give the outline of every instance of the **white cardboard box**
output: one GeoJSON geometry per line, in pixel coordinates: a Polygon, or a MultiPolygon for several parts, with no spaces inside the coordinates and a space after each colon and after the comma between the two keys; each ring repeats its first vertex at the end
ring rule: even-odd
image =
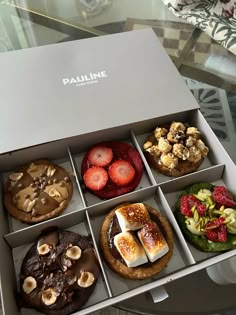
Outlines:
{"type": "Polygon", "coordinates": [[[104,307],[117,303],[141,293],[146,292],[197,271],[235,255],[236,249],[222,254],[206,254],[195,249],[186,242],[175,220],[172,210],[178,194],[188,185],[201,181],[208,181],[214,183],[224,183],[232,192],[236,193],[234,181],[236,167],[227,154],[200,112],[199,107],[176,69],[160,44],[151,29],[136,31],[11,52],[0,55],[0,74],[1,100],[4,105],[4,114],[0,115],[2,134],[0,146],[0,166],[3,182],[7,173],[13,170],[20,165],[38,158],[47,157],[76,175],[73,179],[74,191],[72,202],[61,216],[32,226],[20,222],[8,216],[2,204],[0,214],[0,229],[2,237],[0,241],[1,261],[0,268],[3,311],[4,315],[29,314],[39,314],[31,310],[17,308],[14,295],[18,285],[19,270],[24,254],[43,228],[53,225],[66,229],[92,235],[101,266],[102,271],[94,293],[84,307],[75,314],[86,314],[104,307]],[[169,220],[174,230],[175,240],[174,254],[168,265],[162,272],[151,279],[136,281],[122,279],[111,271],[104,262],[99,247],[99,231],[104,218],[109,209],[124,201],[135,202],[145,202],[160,210],[169,220]],[[128,194],[104,201],[81,189],[80,167],[83,156],[89,146],[101,141],[120,140],[133,144],[143,157],[144,169],[142,180],[136,189],[128,194]],[[147,136],[156,126],[174,120],[186,121],[199,128],[211,151],[198,171],[180,178],[172,179],[157,173],[150,168],[142,154],[142,146],[147,136]]]}

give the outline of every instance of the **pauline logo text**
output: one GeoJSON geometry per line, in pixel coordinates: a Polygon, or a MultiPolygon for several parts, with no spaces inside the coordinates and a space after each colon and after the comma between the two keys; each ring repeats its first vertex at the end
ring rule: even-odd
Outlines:
{"type": "Polygon", "coordinates": [[[72,77],[70,78],[64,78],[62,79],[63,83],[63,85],[69,85],[69,86],[73,85],[77,86],[81,86],[98,83],[100,81],[108,76],[106,71],[102,71],[98,72],[90,72],[90,73],[72,77]]]}

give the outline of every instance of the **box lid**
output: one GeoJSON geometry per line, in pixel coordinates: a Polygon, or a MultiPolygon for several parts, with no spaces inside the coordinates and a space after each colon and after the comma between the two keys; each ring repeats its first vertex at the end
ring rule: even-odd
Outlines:
{"type": "Polygon", "coordinates": [[[127,124],[134,123],[139,121],[183,111],[198,108],[198,105],[172,62],[161,45],[152,29],[144,29],[129,32],[38,47],[0,54],[0,66],[1,108],[0,122],[1,130],[0,153],[6,152],[77,135],[127,124]]]}

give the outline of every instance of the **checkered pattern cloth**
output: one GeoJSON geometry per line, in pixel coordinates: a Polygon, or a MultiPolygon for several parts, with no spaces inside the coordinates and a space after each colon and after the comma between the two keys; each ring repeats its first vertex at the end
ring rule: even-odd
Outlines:
{"type": "Polygon", "coordinates": [[[236,55],[236,0],[162,0],[167,6],[175,15],[183,18],[196,27],[197,27],[204,31],[211,37],[230,51],[236,55]]]}

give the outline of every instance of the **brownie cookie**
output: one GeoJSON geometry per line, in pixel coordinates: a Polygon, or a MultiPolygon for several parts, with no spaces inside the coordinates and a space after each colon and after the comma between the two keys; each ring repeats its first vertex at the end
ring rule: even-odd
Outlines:
{"type": "Polygon", "coordinates": [[[152,168],[167,176],[178,177],[192,172],[198,169],[209,151],[208,147],[205,144],[202,139],[200,131],[195,127],[190,126],[181,122],[173,122],[169,125],[159,126],[152,132],[143,146],[145,157],[152,168]]]}
{"type": "Polygon", "coordinates": [[[37,160],[20,168],[15,172],[9,175],[4,188],[4,204],[10,215],[18,219],[23,222],[33,224],[52,218],[61,214],[68,205],[71,199],[73,191],[73,187],[68,173],[61,167],[47,160],[37,160]]]}
{"type": "Polygon", "coordinates": [[[143,171],[143,164],[141,156],[136,149],[127,143],[114,141],[110,142],[103,142],[90,147],[83,159],[81,167],[81,172],[85,186],[92,193],[103,199],[108,199],[119,196],[134,190],[141,180],[143,171]]]}
{"type": "Polygon", "coordinates": [[[163,270],[171,258],[173,254],[174,243],[172,230],[166,218],[157,210],[145,204],[139,203],[132,204],[126,203],[116,207],[109,212],[104,221],[100,231],[100,244],[104,258],[110,268],[115,272],[121,276],[128,279],[144,279],[152,277],[163,270]]]}
{"type": "Polygon", "coordinates": [[[90,297],[95,287],[100,270],[96,255],[95,254],[91,240],[87,237],[68,231],[51,230],[41,235],[35,244],[28,251],[22,263],[20,274],[20,302],[22,307],[33,308],[45,314],[52,315],[65,315],[73,313],[82,307],[90,297]]]}

